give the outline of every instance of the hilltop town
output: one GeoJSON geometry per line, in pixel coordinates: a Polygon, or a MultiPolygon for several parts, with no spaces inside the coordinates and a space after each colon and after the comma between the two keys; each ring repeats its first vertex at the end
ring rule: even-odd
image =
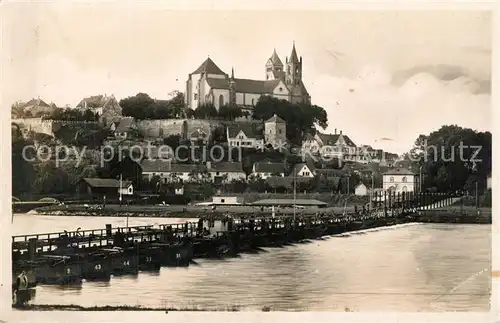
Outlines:
{"type": "Polygon", "coordinates": [[[265,80],[236,78],[234,67],[229,75],[222,71],[210,57],[187,77],[185,93],[173,91],[168,99],[158,99],[142,93],[119,100],[112,95],[101,94],[84,98],[74,106],[59,107],[40,98],[12,104],[13,151],[13,194],[17,196],[67,196],[92,199],[112,198],[118,194],[117,181],[120,176],[130,189],[122,192],[130,199],[155,196],[183,196],[183,200],[203,200],[222,192],[226,194],[277,193],[287,195],[293,192],[322,194],[331,200],[336,195],[355,194],[365,197],[375,190],[414,191],[418,189],[418,174],[410,170],[410,163],[396,155],[367,145],[357,144],[339,128],[332,133],[324,133],[328,123],[327,114],[322,107],[311,104],[311,98],[302,79],[302,58],[298,56],[294,45],[284,64],[274,49],[265,66],[265,80]],[[39,158],[33,163],[20,158],[23,147],[34,144],[39,158]],[[185,159],[171,154],[177,147],[193,147],[194,156],[185,152],[185,159]],[[221,158],[202,158],[203,150],[212,151],[214,147],[219,147],[221,158]],[[113,158],[103,163],[102,147],[114,147],[113,158]],[[80,150],[56,151],[55,147],[62,145],[76,147],[80,150]],[[239,151],[238,158],[227,158],[234,149],[239,151]],[[159,148],[166,145],[172,149],[167,154],[159,148]]]}

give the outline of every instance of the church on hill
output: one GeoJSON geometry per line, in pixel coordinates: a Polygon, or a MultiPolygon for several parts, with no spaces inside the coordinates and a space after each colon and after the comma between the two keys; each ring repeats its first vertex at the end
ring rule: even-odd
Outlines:
{"type": "Polygon", "coordinates": [[[265,65],[265,80],[256,80],[240,78],[235,78],[234,67],[229,75],[222,71],[214,62],[211,58],[207,58],[196,70],[189,75],[186,84],[186,89],[185,98],[187,107],[194,110],[199,106],[205,103],[211,103],[218,109],[222,106],[230,103],[235,104],[246,111],[252,111],[258,100],[262,95],[267,95],[294,103],[310,103],[310,97],[302,81],[302,57],[298,57],[294,43],[290,57],[285,59],[285,65],[280,59],[275,49],[265,65]]]}

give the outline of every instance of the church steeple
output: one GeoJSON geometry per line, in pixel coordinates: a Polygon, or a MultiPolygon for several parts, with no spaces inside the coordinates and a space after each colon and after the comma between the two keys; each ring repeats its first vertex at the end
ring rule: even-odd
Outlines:
{"type": "Polygon", "coordinates": [[[278,67],[283,67],[283,63],[282,62],[277,54],[275,47],[271,56],[269,59],[273,66],[278,67]]]}
{"type": "Polygon", "coordinates": [[[295,46],[295,42],[293,42],[292,52],[289,59],[286,59],[286,84],[289,85],[296,86],[300,84],[302,79],[302,57],[299,61],[295,46]]]}
{"type": "Polygon", "coordinates": [[[232,67],[231,74],[231,76],[229,80],[229,102],[227,102],[231,105],[235,105],[236,103],[236,82],[234,76],[234,67],[232,67]]]}
{"type": "Polygon", "coordinates": [[[290,62],[297,63],[299,63],[299,61],[296,51],[295,45],[295,41],[294,40],[293,45],[292,51],[290,57],[290,62]]]}
{"type": "Polygon", "coordinates": [[[283,73],[283,64],[278,55],[275,48],[274,48],[272,54],[268,60],[265,66],[266,70],[266,80],[268,80],[277,79],[281,77],[283,73]]]}

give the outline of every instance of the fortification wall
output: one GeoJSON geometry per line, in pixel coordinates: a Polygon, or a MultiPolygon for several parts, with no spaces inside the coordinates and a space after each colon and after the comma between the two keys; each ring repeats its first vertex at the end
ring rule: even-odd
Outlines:
{"type": "Polygon", "coordinates": [[[21,118],[17,119],[12,119],[11,122],[16,124],[20,126],[22,132],[32,131],[37,133],[41,133],[53,136],[53,122],[50,120],[42,120],[42,118],[21,118]]]}
{"type": "Polygon", "coordinates": [[[82,128],[90,127],[95,128],[99,123],[95,121],[77,121],[55,120],[45,120],[41,118],[19,118],[15,119],[12,119],[11,122],[17,124],[23,132],[32,131],[38,133],[43,133],[54,137],[54,132],[58,130],[63,126],[78,127],[82,128]]]}
{"type": "Polygon", "coordinates": [[[162,137],[164,138],[173,135],[179,135],[185,138],[187,134],[199,129],[209,133],[216,128],[219,123],[218,121],[209,120],[175,119],[161,119],[157,120],[143,120],[137,121],[137,127],[140,134],[147,138],[158,138],[162,137]]]}

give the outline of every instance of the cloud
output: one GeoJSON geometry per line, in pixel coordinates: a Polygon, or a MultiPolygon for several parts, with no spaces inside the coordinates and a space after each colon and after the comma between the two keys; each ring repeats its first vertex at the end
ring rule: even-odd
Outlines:
{"type": "Polygon", "coordinates": [[[419,134],[428,134],[446,124],[454,124],[484,131],[490,129],[490,95],[485,93],[477,94],[482,84],[465,75],[451,80],[443,80],[436,77],[433,73],[419,72],[407,77],[405,81],[398,85],[393,83],[393,78],[386,70],[379,66],[364,66],[356,78],[337,77],[324,75],[318,78],[309,86],[313,103],[324,107],[328,114],[329,124],[326,132],[333,132],[335,128],[350,136],[358,145],[367,144],[390,151],[400,153],[408,151],[419,134]],[[388,140],[383,141],[379,138],[393,138],[392,142],[388,140]]]}
{"type": "Polygon", "coordinates": [[[473,76],[472,72],[462,66],[443,64],[438,64],[436,65],[420,65],[407,69],[395,72],[392,77],[392,83],[397,86],[400,86],[416,74],[423,73],[427,73],[442,81],[453,81],[459,79],[459,80],[474,83],[478,83],[478,85],[472,93],[491,93],[491,75],[481,77],[477,76],[473,76]]]}

